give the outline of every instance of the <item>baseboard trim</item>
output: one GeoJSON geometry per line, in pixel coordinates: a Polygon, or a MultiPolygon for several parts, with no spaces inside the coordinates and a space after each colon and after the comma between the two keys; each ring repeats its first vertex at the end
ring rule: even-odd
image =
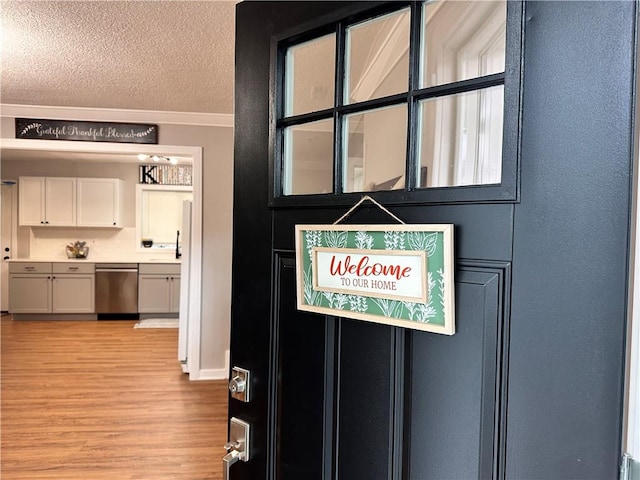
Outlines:
{"type": "Polygon", "coordinates": [[[229,368],[230,360],[230,351],[226,349],[225,354],[225,367],[222,369],[200,369],[196,378],[190,377],[191,380],[219,380],[228,379],[229,368]]]}
{"type": "Polygon", "coordinates": [[[48,321],[67,321],[71,320],[76,321],[96,321],[98,319],[96,314],[54,314],[14,313],[12,315],[13,320],[17,321],[26,320],[33,321],[37,320],[48,321]]]}
{"type": "Polygon", "coordinates": [[[197,380],[222,380],[228,378],[228,369],[201,369],[198,376],[197,380]]]}

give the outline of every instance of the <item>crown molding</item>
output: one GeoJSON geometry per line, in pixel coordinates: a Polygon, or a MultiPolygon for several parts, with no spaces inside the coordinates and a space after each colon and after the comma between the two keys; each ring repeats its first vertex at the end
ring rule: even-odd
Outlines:
{"type": "Polygon", "coordinates": [[[7,104],[0,104],[0,117],[36,118],[62,120],[89,121],[135,123],[172,124],[181,125],[222,127],[233,128],[234,118],[232,114],[224,114],[189,112],[173,112],[115,109],[97,109],[81,107],[69,107],[7,104]]]}

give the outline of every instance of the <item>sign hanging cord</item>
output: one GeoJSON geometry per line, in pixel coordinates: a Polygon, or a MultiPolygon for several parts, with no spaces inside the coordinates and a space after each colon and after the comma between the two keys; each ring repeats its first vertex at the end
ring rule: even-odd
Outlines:
{"type": "Polygon", "coordinates": [[[345,219],[363,203],[367,200],[371,201],[373,203],[387,214],[400,223],[405,225],[405,222],[400,219],[386,208],[374,199],[368,195],[365,195],[354,205],[343,215],[337,220],[332,225],[337,225],[345,219]]]}

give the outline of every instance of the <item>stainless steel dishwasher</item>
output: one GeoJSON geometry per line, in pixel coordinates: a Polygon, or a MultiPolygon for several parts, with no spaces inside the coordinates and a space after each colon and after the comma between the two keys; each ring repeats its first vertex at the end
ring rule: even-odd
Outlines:
{"type": "Polygon", "coordinates": [[[98,319],[121,318],[137,318],[138,312],[138,263],[97,263],[95,267],[95,306],[98,319]]]}

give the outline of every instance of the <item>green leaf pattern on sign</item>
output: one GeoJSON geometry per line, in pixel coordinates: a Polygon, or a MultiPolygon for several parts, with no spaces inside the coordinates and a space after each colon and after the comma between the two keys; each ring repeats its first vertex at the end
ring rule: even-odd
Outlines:
{"type": "Polygon", "coordinates": [[[323,297],[324,296],[328,303],[328,307],[332,309],[334,308],[333,303],[334,298],[335,294],[334,292],[322,292],[323,297]]]}
{"type": "Polygon", "coordinates": [[[437,325],[444,325],[445,282],[444,275],[444,238],[442,232],[408,232],[388,231],[384,232],[372,231],[326,231],[304,230],[302,250],[308,252],[304,259],[303,271],[304,275],[304,304],[328,308],[334,310],[344,310],[437,325]],[[425,251],[428,258],[427,286],[428,292],[428,301],[424,303],[375,298],[360,295],[314,291],[312,281],[312,247],[351,248],[362,250],[402,250],[425,251]]]}
{"type": "Polygon", "coordinates": [[[397,318],[402,308],[402,303],[394,300],[379,298],[372,298],[372,300],[379,308],[384,316],[390,318],[397,318]]]}
{"type": "Polygon", "coordinates": [[[404,245],[405,238],[405,232],[389,231],[384,233],[384,244],[386,250],[405,250],[405,243],[404,245]]]}
{"type": "Polygon", "coordinates": [[[362,313],[366,312],[368,309],[367,297],[356,295],[348,295],[349,303],[351,311],[362,313]]]}
{"type": "Polygon", "coordinates": [[[317,247],[322,246],[322,232],[318,231],[305,231],[305,238],[306,248],[309,258],[309,262],[312,263],[313,261],[313,256],[312,251],[313,247],[317,247]]]}
{"type": "Polygon", "coordinates": [[[329,231],[324,233],[325,238],[326,246],[332,248],[345,248],[347,242],[348,234],[346,231],[329,231]]]}
{"type": "MultiPolygon", "coordinates": [[[[427,304],[411,302],[401,302],[408,313],[408,319],[422,323],[430,323],[430,319],[437,315],[437,311],[433,305],[433,291],[436,284],[435,280],[433,278],[433,272],[429,271],[428,274],[428,300],[427,304]]],[[[444,308],[444,290],[439,290],[440,304],[444,308]]],[[[441,277],[440,282],[444,285],[444,281],[441,277]]],[[[439,275],[442,277],[442,270],[440,269],[439,275]]]]}
{"type": "Polygon", "coordinates": [[[438,236],[437,232],[430,233],[428,232],[407,232],[407,239],[410,250],[419,251],[426,251],[428,256],[431,257],[435,253],[437,246],[437,242],[438,236]]]}
{"type": "Polygon", "coordinates": [[[334,308],[338,310],[344,310],[344,309],[347,304],[349,300],[348,295],[341,293],[336,293],[335,296],[335,301],[334,308]]]}
{"type": "Polygon", "coordinates": [[[362,250],[363,249],[373,249],[373,236],[368,234],[363,231],[357,231],[355,239],[355,248],[362,250]]]}
{"type": "Polygon", "coordinates": [[[439,270],[438,268],[439,280],[439,294],[440,298],[441,306],[444,310],[445,300],[445,286],[443,270],[441,267],[439,270]]]}
{"type": "Polygon", "coordinates": [[[321,298],[320,292],[313,289],[311,267],[310,265],[308,271],[304,271],[304,300],[307,305],[319,306],[321,298]]]}

